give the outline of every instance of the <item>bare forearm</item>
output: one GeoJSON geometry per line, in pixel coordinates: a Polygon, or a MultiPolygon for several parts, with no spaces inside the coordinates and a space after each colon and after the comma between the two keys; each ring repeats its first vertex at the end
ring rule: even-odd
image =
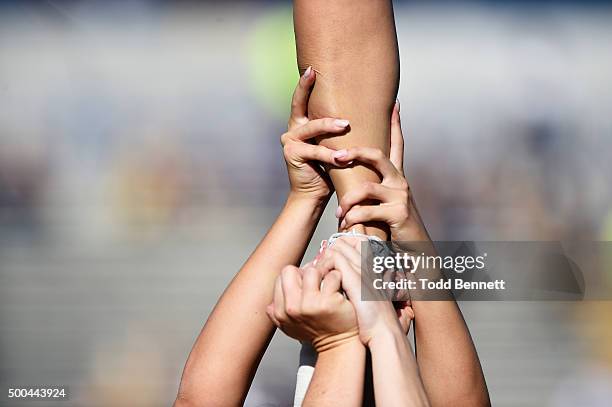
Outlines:
{"type": "Polygon", "coordinates": [[[299,263],[315,228],[323,209],[323,205],[290,196],[280,215],[262,241],[232,281],[221,297],[208,319],[193,348],[185,367],[179,392],[179,399],[186,400],[197,406],[231,406],[241,404],[245,397],[259,362],[274,331],[274,326],[266,316],[265,309],[272,298],[274,280],[283,266],[299,263]],[[224,392],[213,391],[222,388],[232,390],[224,392]],[[227,361],[231,361],[232,369],[227,369],[227,361]]]}
{"type": "MultiPolygon", "coordinates": [[[[350,120],[350,127],[345,135],[319,138],[319,143],[336,150],[354,146],[377,147],[388,154],[390,135],[390,115],[395,102],[399,80],[399,58],[391,0],[294,0],[294,23],[297,49],[298,65],[301,71],[311,66],[316,70],[318,79],[308,103],[309,117],[341,117],[350,120]]],[[[366,181],[379,182],[379,177],[374,171],[362,165],[346,168],[331,168],[329,172],[340,199],[350,189],[366,181]]],[[[360,231],[386,238],[386,227],[370,224],[360,231]]]]}
{"type": "Polygon", "coordinates": [[[400,330],[389,329],[374,337],[369,345],[372,356],[372,366],[376,404],[383,406],[429,406],[427,397],[419,375],[416,362],[407,339],[400,330]]]}
{"type": "Polygon", "coordinates": [[[341,405],[348,407],[362,405],[366,349],[356,336],[354,340],[319,354],[315,367],[315,371],[302,406],[307,407],[315,406],[320,407],[341,405]]]}
{"type": "MultiPolygon", "coordinates": [[[[455,405],[460,406],[485,406],[489,404],[488,393],[484,377],[474,344],[460,309],[451,292],[447,290],[417,290],[412,293],[412,306],[414,314],[416,357],[422,379],[430,401],[433,406],[455,405]]],[[[405,241],[405,250],[418,250],[433,256],[439,255],[432,242],[423,240],[414,246],[405,241]]],[[[445,274],[440,270],[428,269],[416,270],[415,278],[427,278],[433,280],[445,278],[445,274]]]]}
{"type": "Polygon", "coordinates": [[[412,305],[415,315],[415,324],[417,359],[425,388],[433,406],[486,406],[490,404],[485,380],[474,344],[460,310],[455,301],[413,301],[412,305]]]}

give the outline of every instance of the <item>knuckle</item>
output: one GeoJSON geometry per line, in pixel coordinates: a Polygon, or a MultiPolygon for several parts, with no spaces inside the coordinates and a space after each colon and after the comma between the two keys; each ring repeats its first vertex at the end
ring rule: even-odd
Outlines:
{"type": "Polygon", "coordinates": [[[347,224],[352,224],[356,222],[358,217],[357,214],[359,208],[360,207],[356,206],[351,211],[347,213],[345,217],[345,222],[346,220],[347,224]]]}
{"type": "Polygon", "coordinates": [[[328,157],[332,156],[330,151],[329,154],[324,147],[320,146],[312,146],[314,147],[312,150],[312,154],[315,159],[319,161],[326,161],[328,157]]]}
{"type": "Polygon", "coordinates": [[[374,183],[367,181],[363,183],[362,188],[365,193],[370,194],[374,192],[375,187],[374,183]]]}
{"type": "Polygon", "coordinates": [[[334,311],[334,306],[328,301],[327,301],[320,305],[320,310],[319,312],[324,315],[329,315],[333,313],[334,311]]]}
{"type": "Polygon", "coordinates": [[[281,322],[285,322],[285,315],[284,313],[277,309],[275,309],[274,312],[274,316],[277,321],[283,323],[281,322]]]}
{"type": "Polygon", "coordinates": [[[290,133],[288,132],[286,132],[282,134],[280,138],[281,145],[283,145],[283,146],[288,142],[290,138],[290,133]]]}
{"type": "Polygon", "coordinates": [[[299,308],[294,305],[287,305],[285,310],[286,314],[290,317],[295,317],[299,316],[300,312],[299,308]]]}
{"type": "Polygon", "coordinates": [[[313,278],[313,279],[317,278],[320,272],[319,269],[313,267],[309,267],[309,268],[305,270],[304,277],[305,278],[313,278]]]}
{"type": "Polygon", "coordinates": [[[326,249],[321,259],[318,264],[322,269],[325,269],[330,266],[331,263],[333,263],[333,255],[334,251],[333,246],[327,249],[326,249]]]}
{"type": "Polygon", "coordinates": [[[401,205],[398,210],[398,212],[402,219],[407,219],[410,215],[410,211],[407,205],[401,205]]]}
{"type": "Polygon", "coordinates": [[[290,133],[295,130],[299,127],[304,125],[305,123],[302,118],[298,117],[293,117],[293,116],[288,120],[287,129],[287,133],[290,133]]]}
{"type": "Polygon", "coordinates": [[[311,317],[317,314],[317,308],[315,304],[309,301],[303,303],[301,307],[302,313],[302,315],[309,317],[311,317]]]}
{"type": "Polygon", "coordinates": [[[344,220],[348,225],[352,224],[354,219],[354,214],[353,210],[351,210],[345,215],[344,220]]]}
{"type": "Polygon", "coordinates": [[[289,157],[293,155],[295,152],[295,144],[293,143],[288,143],[283,145],[283,152],[285,157],[289,157]]]}
{"type": "Polygon", "coordinates": [[[375,148],[374,148],[372,152],[372,157],[377,161],[381,160],[385,158],[385,155],[381,149],[375,148]]]}
{"type": "Polygon", "coordinates": [[[288,265],[284,267],[283,268],[281,271],[282,276],[286,276],[293,272],[295,267],[296,266],[290,265],[288,265]]]}
{"type": "Polygon", "coordinates": [[[284,266],[281,271],[282,274],[287,274],[293,272],[296,267],[292,265],[286,265],[288,266],[284,266]]]}
{"type": "Polygon", "coordinates": [[[356,192],[354,191],[348,191],[340,200],[340,205],[343,209],[344,210],[348,209],[354,202],[357,198],[356,197],[356,192]]]}
{"type": "MultiPolygon", "coordinates": [[[[329,253],[329,257],[333,260],[337,257],[338,252],[338,248],[337,245],[334,245],[328,249],[329,253]]],[[[341,238],[337,240],[340,241],[344,238],[341,238]]]]}

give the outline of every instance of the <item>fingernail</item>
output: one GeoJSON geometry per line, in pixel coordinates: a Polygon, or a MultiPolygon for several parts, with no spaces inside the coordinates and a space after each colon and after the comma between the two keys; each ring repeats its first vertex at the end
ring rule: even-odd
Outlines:
{"type": "Polygon", "coordinates": [[[334,125],[338,127],[343,128],[347,127],[349,125],[349,121],[347,120],[342,120],[338,119],[334,121],[334,125]]]}
{"type": "Polygon", "coordinates": [[[399,99],[396,99],[396,104],[398,113],[400,110],[400,103],[399,99]]]}
{"type": "Polygon", "coordinates": [[[343,158],[347,156],[348,154],[347,150],[346,149],[342,149],[342,150],[335,151],[332,155],[333,158],[337,159],[339,158],[343,158]]]}
{"type": "Polygon", "coordinates": [[[342,209],[339,205],[335,213],[336,218],[340,218],[342,214],[342,209]]]}
{"type": "Polygon", "coordinates": [[[340,228],[341,230],[345,229],[346,225],[346,221],[344,218],[340,224],[340,228]]]}
{"type": "Polygon", "coordinates": [[[312,70],[311,66],[309,66],[306,70],[303,75],[304,78],[306,78],[310,77],[312,70]]]}

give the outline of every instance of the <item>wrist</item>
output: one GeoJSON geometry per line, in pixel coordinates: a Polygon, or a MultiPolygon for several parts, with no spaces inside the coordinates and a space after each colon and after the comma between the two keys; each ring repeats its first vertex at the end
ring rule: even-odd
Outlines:
{"type": "Polygon", "coordinates": [[[429,235],[414,202],[408,205],[408,211],[407,209],[408,216],[404,218],[395,225],[391,227],[392,240],[419,241],[430,241],[429,235]]]}
{"type": "Polygon", "coordinates": [[[369,340],[366,346],[372,350],[376,348],[389,346],[389,344],[397,343],[406,339],[406,337],[398,322],[397,324],[381,326],[378,330],[374,331],[369,340]]]}
{"type": "Polygon", "coordinates": [[[391,227],[391,236],[392,240],[397,241],[427,242],[431,240],[425,228],[421,223],[417,222],[408,222],[404,224],[396,227],[391,227]]]}
{"type": "Polygon", "coordinates": [[[287,199],[287,203],[297,203],[317,208],[324,209],[328,202],[331,196],[330,194],[323,196],[290,190],[287,199]]]}
{"type": "Polygon", "coordinates": [[[312,342],[313,347],[319,355],[324,353],[341,349],[347,349],[359,346],[364,347],[359,338],[358,331],[355,329],[354,331],[346,332],[340,334],[323,336],[315,339],[312,342]]]}

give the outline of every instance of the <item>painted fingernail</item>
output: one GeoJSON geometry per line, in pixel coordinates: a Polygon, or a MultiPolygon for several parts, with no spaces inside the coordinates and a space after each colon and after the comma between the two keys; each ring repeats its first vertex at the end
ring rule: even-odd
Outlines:
{"type": "Polygon", "coordinates": [[[309,78],[312,72],[312,68],[309,66],[306,70],[303,75],[304,78],[309,78]]]}
{"type": "Polygon", "coordinates": [[[335,213],[336,218],[340,218],[342,214],[342,209],[339,205],[335,213]]]}
{"type": "Polygon", "coordinates": [[[343,158],[347,156],[348,154],[347,150],[346,149],[342,149],[342,150],[335,151],[332,155],[333,158],[337,159],[339,158],[343,158]]]}
{"type": "Polygon", "coordinates": [[[347,127],[349,125],[349,121],[347,120],[336,119],[334,122],[334,125],[338,127],[343,128],[347,127]]]}

